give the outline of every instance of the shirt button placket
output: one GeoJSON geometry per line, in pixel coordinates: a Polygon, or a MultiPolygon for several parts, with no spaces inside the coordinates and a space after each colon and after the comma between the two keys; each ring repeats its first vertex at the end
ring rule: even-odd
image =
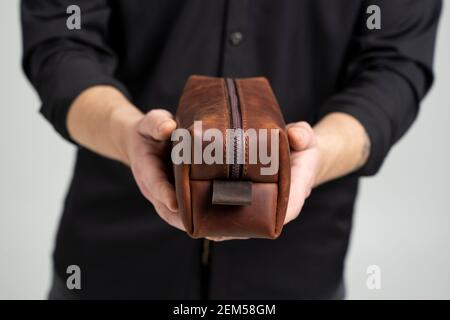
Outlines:
{"type": "Polygon", "coordinates": [[[224,39],[225,43],[224,46],[222,70],[223,76],[230,77],[243,77],[245,72],[243,69],[243,59],[245,55],[245,39],[246,33],[245,33],[247,13],[248,4],[248,0],[228,0],[228,7],[227,18],[225,28],[226,36],[224,39]]]}
{"type": "Polygon", "coordinates": [[[230,43],[235,46],[238,46],[243,40],[243,36],[242,32],[238,31],[234,31],[236,32],[232,32],[229,37],[230,43]]]}

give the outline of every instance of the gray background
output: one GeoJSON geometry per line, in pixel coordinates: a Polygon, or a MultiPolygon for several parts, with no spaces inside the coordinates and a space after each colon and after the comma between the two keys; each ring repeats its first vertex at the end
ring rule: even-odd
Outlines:
{"type": "MultiPolygon", "coordinates": [[[[346,281],[350,299],[441,298],[450,299],[450,199],[449,188],[450,172],[448,168],[450,161],[449,127],[450,116],[450,9],[447,5],[444,11],[439,33],[436,60],[436,83],[424,102],[419,118],[407,135],[392,151],[380,173],[374,178],[364,179],[358,200],[351,246],[347,261],[346,281]],[[369,290],[366,286],[366,270],[369,265],[378,265],[381,269],[381,290],[369,290]]],[[[50,281],[51,271],[51,252],[63,199],[70,177],[73,164],[74,149],[55,134],[51,128],[38,113],[38,98],[24,77],[20,68],[20,58],[21,54],[18,0],[0,1],[0,38],[2,42],[0,64],[0,275],[0,299],[38,299],[45,298],[50,281]]]]}

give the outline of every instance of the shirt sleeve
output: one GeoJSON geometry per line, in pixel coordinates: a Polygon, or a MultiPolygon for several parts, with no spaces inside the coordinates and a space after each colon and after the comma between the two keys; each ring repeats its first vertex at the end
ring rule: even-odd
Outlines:
{"type": "Polygon", "coordinates": [[[82,91],[91,86],[98,85],[113,85],[129,97],[126,87],[113,76],[117,65],[117,57],[113,51],[108,45],[108,27],[111,13],[110,2],[106,0],[84,0],[80,1],[68,0],[38,1],[34,0],[21,0],[21,15],[23,39],[23,70],[37,91],[42,102],[40,111],[63,137],[72,142],[67,130],[66,121],[67,112],[72,102],[82,91]],[[67,8],[72,5],[77,5],[81,11],[80,19],[81,23],[81,29],[69,29],[65,23],[72,13],[67,13],[67,8]]]}
{"type": "Polygon", "coordinates": [[[433,81],[432,67],[436,32],[441,9],[441,0],[372,0],[363,2],[361,18],[356,27],[341,86],[335,94],[325,102],[320,111],[321,117],[331,112],[343,112],[351,115],[358,119],[365,129],[371,141],[371,151],[368,161],[356,174],[366,176],[375,174],[380,168],[392,145],[399,140],[413,122],[418,112],[420,102],[430,88],[433,81]],[[370,30],[365,23],[370,15],[366,11],[371,4],[380,7],[381,29],[370,30]]]}

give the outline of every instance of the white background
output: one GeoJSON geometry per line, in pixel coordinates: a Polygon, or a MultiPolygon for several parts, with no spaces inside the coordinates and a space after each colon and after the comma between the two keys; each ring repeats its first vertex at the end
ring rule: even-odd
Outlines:
{"type": "MultiPolygon", "coordinates": [[[[363,180],[357,207],[350,251],[347,261],[346,281],[349,299],[450,298],[450,169],[450,37],[450,8],[445,7],[440,27],[436,58],[436,83],[423,104],[419,118],[407,135],[392,151],[379,175],[363,180]],[[366,268],[374,264],[381,268],[382,284],[381,290],[368,290],[366,286],[366,268]]],[[[38,114],[39,100],[23,75],[20,65],[21,47],[18,0],[0,1],[0,37],[2,44],[0,51],[0,273],[0,299],[42,299],[46,297],[51,275],[51,255],[55,233],[64,196],[72,170],[74,149],[54,133],[49,124],[38,114]]]]}

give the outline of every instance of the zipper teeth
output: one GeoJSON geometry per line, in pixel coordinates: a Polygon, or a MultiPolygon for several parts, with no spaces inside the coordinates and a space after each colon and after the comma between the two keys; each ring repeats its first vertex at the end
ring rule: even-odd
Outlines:
{"type": "MultiPolygon", "coordinates": [[[[231,119],[231,123],[232,129],[241,129],[241,117],[238,97],[234,80],[230,78],[226,78],[226,83],[229,99],[230,105],[231,119]]],[[[240,144],[241,140],[239,136],[234,136],[233,147],[234,152],[233,155],[234,157],[233,162],[230,166],[231,178],[234,179],[239,179],[241,171],[241,166],[238,162],[238,152],[241,152],[242,147],[240,144]]]]}

